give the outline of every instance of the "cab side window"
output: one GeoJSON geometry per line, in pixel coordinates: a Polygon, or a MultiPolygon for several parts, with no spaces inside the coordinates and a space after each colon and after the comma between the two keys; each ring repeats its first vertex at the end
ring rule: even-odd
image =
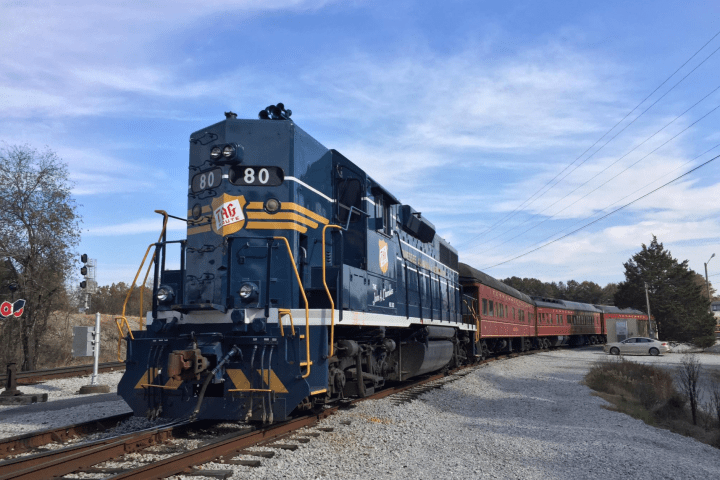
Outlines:
{"type": "MultiPolygon", "coordinates": [[[[362,190],[361,182],[357,179],[353,178],[349,178],[341,181],[338,187],[338,216],[341,223],[346,223],[350,214],[351,207],[355,207],[356,210],[361,210],[362,190]]],[[[353,211],[350,221],[353,223],[361,219],[362,215],[355,211],[353,211]]]]}
{"type": "Polygon", "coordinates": [[[393,227],[391,220],[391,209],[387,201],[383,195],[377,195],[374,197],[375,205],[375,217],[377,222],[375,227],[377,231],[381,232],[387,235],[391,235],[393,227]]]}

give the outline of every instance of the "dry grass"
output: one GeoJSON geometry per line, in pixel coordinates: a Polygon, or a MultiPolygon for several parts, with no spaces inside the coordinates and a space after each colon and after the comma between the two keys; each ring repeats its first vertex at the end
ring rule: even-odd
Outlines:
{"type": "MultiPolygon", "coordinates": [[[[95,315],[58,313],[54,314],[48,325],[48,329],[43,338],[43,348],[39,360],[37,368],[50,368],[71,365],[78,365],[92,363],[92,357],[72,357],[73,326],[95,326],[95,315]]],[[[100,362],[109,362],[118,361],[118,344],[119,332],[113,315],[101,315],[101,329],[100,362]]],[[[128,322],[133,330],[138,329],[138,317],[128,317],[128,322]]],[[[125,359],[125,342],[121,341],[121,360],[125,359]]]]}
{"type": "Polygon", "coordinates": [[[640,364],[621,358],[600,362],[593,366],[585,377],[585,384],[597,392],[596,394],[613,405],[607,409],[627,414],[650,425],[670,430],[683,435],[691,437],[720,449],[720,432],[717,421],[710,412],[698,411],[700,419],[697,426],[693,424],[691,415],[686,407],[688,401],[676,388],[672,374],[665,370],[648,365],[640,364]]]}

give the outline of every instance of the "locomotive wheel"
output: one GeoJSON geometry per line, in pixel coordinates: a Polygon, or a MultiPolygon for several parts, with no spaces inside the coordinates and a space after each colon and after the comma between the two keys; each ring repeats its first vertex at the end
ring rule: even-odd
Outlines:
{"type": "Polygon", "coordinates": [[[653,347],[649,351],[650,355],[655,356],[659,355],[659,351],[658,349],[653,347]]]}
{"type": "Polygon", "coordinates": [[[616,347],[612,347],[614,348],[611,348],[609,353],[612,355],[619,355],[619,349],[616,347]]]}

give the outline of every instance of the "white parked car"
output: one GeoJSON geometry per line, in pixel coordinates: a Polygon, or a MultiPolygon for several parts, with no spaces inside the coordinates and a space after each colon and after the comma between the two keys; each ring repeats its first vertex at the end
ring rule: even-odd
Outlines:
{"type": "Polygon", "coordinates": [[[655,356],[663,353],[668,353],[670,349],[669,343],[645,337],[632,337],[620,342],[605,344],[604,351],[613,355],[626,354],[647,354],[655,356]]]}

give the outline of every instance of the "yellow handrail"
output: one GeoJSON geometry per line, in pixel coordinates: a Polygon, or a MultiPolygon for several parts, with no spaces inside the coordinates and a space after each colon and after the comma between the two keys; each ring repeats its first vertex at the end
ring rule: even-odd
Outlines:
{"type": "Polygon", "coordinates": [[[283,240],[286,246],[296,278],[298,282],[302,296],[303,296],[305,308],[306,326],[306,331],[305,335],[306,345],[307,367],[307,372],[301,378],[305,378],[309,377],[311,369],[310,354],[309,325],[309,311],[308,302],[294,259],[288,240],[284,237],[278,237],[274,236],[273,239],[278,240],[283,240]]]}
{"type": "MultiPolygon", "coordinates": [[[[140,329],[143,330],[143,321],[142,323],[143,314],[144,286],[146,285],[150,270],[153,264],[156,260],[157,254],[157,249],[156,249],[150,262],[143,281],[142,286],[140,289],[140,300],[139,307],[140,329]]],[[[163,210],[155,210],[155,214],[156,213],[163,215],[163,227],[159,236],[158,243],[162,241],[165,233],[169,215],[163,210]]],[[[136,277],[137,280],[137,274],[136,277]]]]}
{"type": "Polygon", "coordinates": [[[121,322],[126,326],[130,336],[134,341],[134,337],[131,330],[126,318],[127,317],[119,317],[115,318],[116,324],[119,331],[118,345],[118,349],[117,353],[118,361],[122,362],[123,361],[121,357],[121,351],[122,341],[124,337],[124,334],[122,329],[121,322]]]}
{"type": "Polygon", "coordinates": [[[295,336],[294,323],[291,311],[290,309],[278,309],[278,319],[280,328],[281,336],[284,336],[284,333],[282,320],[282,316],[287,315],[290,317],[291,332],[292,336],[295,336]]]}
{"type": "Polygon", "coordinates": [[[327,228],[333,228],[342,229],[342,227],[335,225],[324,225],[322,232],[322,272],[323,284],[331,304],[331,325],[330,348],[329,358],[334,355],[334,302],[333,300],[326,282],[326,253],[325,234],[327,228]]]}
{"type": "MultiPolygon", "coordinates": [[[[127,305],[151,248],[156,244],[150,244],[147,249],[140,266],[129,289],[124,302],[121,316],[115,319],[120,333],[118,341],[118,358],[121,362],[120,355],[122,341],[124,337],[121,323],[127,327],[130,337],[134,340],[130,327],[125,315],[127,305]]],[[[139,319],[140,329],[143,330],[143,312],[142,312],[144,296],[143,295],[143,288],[146,283],[151,268],[156,259],[157,253],[156,249],[149,264],[143,283],[143,287],[140,288],[140,311],[139,319]]],[[[155,212],[163,215],[163,226],[157,243],[162,241],[165,233],[169,215],[163,210],[155,210],[155,212]]]]}

